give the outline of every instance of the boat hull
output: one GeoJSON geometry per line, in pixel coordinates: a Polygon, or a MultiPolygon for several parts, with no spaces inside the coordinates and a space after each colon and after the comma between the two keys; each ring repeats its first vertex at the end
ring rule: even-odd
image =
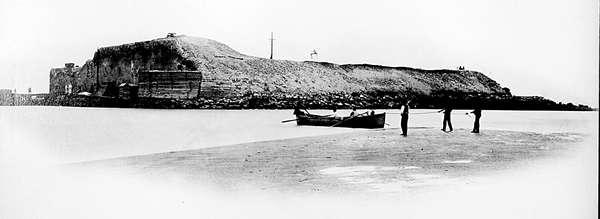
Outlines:
{"type": "Polygon", "coordinates": [[[323,126],[336,127],[362,128],[383,128],[385,124],[385,113],[366,116],[361,116],[352,118],[350,117],[337,117],[314,115],[312,114],[296,115],[296,121],[297,125],[323,126]]]}

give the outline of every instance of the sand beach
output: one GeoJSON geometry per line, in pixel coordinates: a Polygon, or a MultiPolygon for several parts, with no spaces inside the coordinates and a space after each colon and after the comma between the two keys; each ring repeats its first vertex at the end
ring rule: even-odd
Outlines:
{"type": "Polygon", "coordinates": [[[386,193],[403,192],[411,192],[426,188],[467,184],[498,171],[517,168],[525,164],[571,154],[578,150],[577,143],[581,143],[585,136],[581,134],[569,133],[542,134],[530,132],[487,130],[480,134],[474,134],[462,128],[450,133],[431,128],[414,129],[408,137],[401,136],[398,129],[368,130],[358,132],[249,143],[218,147],[162,153],[72,164],[71,166],[79,168],[93,168],[118,170],[141,176],[163,178],[179,178],[192,183],[218,187],[226,191],[239,190],[262,190],[284,192],[354,192],[361,193],[366,191],[386,193]]]}

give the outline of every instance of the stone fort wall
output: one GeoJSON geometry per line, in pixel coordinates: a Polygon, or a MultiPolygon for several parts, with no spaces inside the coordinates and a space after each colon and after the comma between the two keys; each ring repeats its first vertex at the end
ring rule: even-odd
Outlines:
{"type": "Polygon", "coordinates": [[[137,96],[141,97],[164,98],[177,98],[181,99],[223,97],[234,95],[235,91],[235,87],[230,80],[207,77],[200,71],[184,70],[145,70],[137,68],[133,65],[125,65],[119,64],[111,67],[110,63],[102,65],[96,65],[89,60],[84,66],[78,67],[69,64],[63,68],[54,68],[50,70],[50,94],[77,94],[83,92],[87,92],[94,96],[100,96],[119,97],[120,89],[128,88],[132,86],[137,87],[137,96]],[[121,86],[125,84],[129,86],[121,86]]]}

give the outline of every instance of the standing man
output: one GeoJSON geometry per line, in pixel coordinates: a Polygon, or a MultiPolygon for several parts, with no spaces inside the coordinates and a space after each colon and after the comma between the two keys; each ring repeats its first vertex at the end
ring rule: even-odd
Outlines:
{"type": "Polygon", "coordinates": [[[337,112],[337,110],[334,106],[333,110],[333,114],[330,115],[334,118],[339,118],[340,117],[337,112]]]}
{"type": "Polygon", "coordinates": [[[410,100],[407,100],[405,104],[401,107],[401,123],[402,135],[406,137],[407,135],[407,128],[409,113],[409,106],[410,100]]]}
{"type": "MultiPolygon", "coordinates": [[[[479,133],[479,129],[480,125],[479,121],[481,116],[481,107],[477,106],[471,113],[475,115],[475,119],[473,129],[471,133],[479,133]]],[[[466,113],[467,115],[470,113],[466,113]]]]}
{"type": "Polygon", "coordinates": [[[358,116],[357,112],[356,111],[356,107],[354,107],[353,106],[352,111],[349,116],[352,117],[358,116]]]}
{"type": "Polygon", "coordinates": [[[452,132],[453,130],[452,124],[451,121],[451,117],[452,107],[451,109],[450,105],[446,105],[446,107],[438,112],[443,112],[444,114],[443,123],[443,127],[441,130],[445,132],[446,132],[446,126],[447,124],[449,128],[449,132],[452,132]]]}
{"type": "Polygon", "coordinates": [[[294,109],[293,115],[302,115],[306,114],[304,112],[300,110],[300,105],[298,104],[297,103],[294,109]]]}

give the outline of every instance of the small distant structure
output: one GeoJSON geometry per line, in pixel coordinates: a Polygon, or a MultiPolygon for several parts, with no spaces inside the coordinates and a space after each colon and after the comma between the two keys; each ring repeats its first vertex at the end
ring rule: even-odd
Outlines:
{"type": "Polygon", "coordinates": [[[93,95],[89,92],[84,92],[86,91],[82,92],[79,92],[78,95],[81,96],[89,96],[93,95]]]}
{"type": "Polygon", "coordinates": [[[5,99],[9,99],[9,96],[11,99],[13,94],[14,94],[12,90],[10,89],[0,89],[0,100],[5,99]]]}
{"type": "Polygon", "coordinates": [[[169,38],[176,37],[176,33],[172,32],[170,33],[168,33],[166,37],[169,38]]]}
{"type": "Polygon", "coordinates": [[[12,95],[13,93],[11,89],[0,89],[0,95],[12,95]]]}
{"type": "Polygon", "coordinates": [[[14,94],[12,90],[10,89],[0,89],[0,105],[13,105],[14,103],[14,94]]]}
{"type": "Polygon", "coordinates": [[[52,68],[50,72],[50,81],[49,94],[74,94],[80,91],[81,87],[77,84],[78,80],[76,79],[79,75],[81,68],[73,63],[65,63],[63,68],[52,68]]]}
{"type": "Polygon", "coordinates": [[[72,94],[73,92],[72,88],[73,88],[72,84],[68,83],[70,84],[68,84],[64,86],[65,94],[72,94]]]}
{"type": "Polygon", "coordinates": [[[464,71],[465,69],[465,67],[463,66],[458,66],[458,70],[460,71],[464,71]]]}
{"type": "Polygon", "coordinates": [[[137,84],[129,83],[120,83],[118,87],[118,97],[122,99],[137,99],[138,95],[139,88],[137,84]]]}
{"type": "MultiPolygon", "coordinates": [[[[202,82],[204,82],[201,71],[177,70],[140,70],[138,73],[138,82],[135,91],[130,90],[129,96],[134,97],[133,96],[159,98],[184,98],[197,97],[200,95],[201,91],[202,82]]],[[[217,87],[224,86],[216,82],[213,84],[217,87]]],[[[126,85],[121,83],[120,87],[124,87],[126,85]]],[[[123,98],[125,98],[126,94],[122,94],[123,98]]],[[[128,89],[120,89],[124,91],[128,89]]]]}
{"type": "Polygon", "coordinates": [[[313,50],[310,54],[311,61],[312,60],[318,60],[318,54],[316,50],[314,48],[313,50]]]}
{"type": "Polygon", "coordinates": [[[270,59],[273,59],[273,42],[275,39],[273,37],[273,32],[271,32],[271,38],[269,39],[270,41],[270,53],[271,51],[270,55],[270,59]]]}

